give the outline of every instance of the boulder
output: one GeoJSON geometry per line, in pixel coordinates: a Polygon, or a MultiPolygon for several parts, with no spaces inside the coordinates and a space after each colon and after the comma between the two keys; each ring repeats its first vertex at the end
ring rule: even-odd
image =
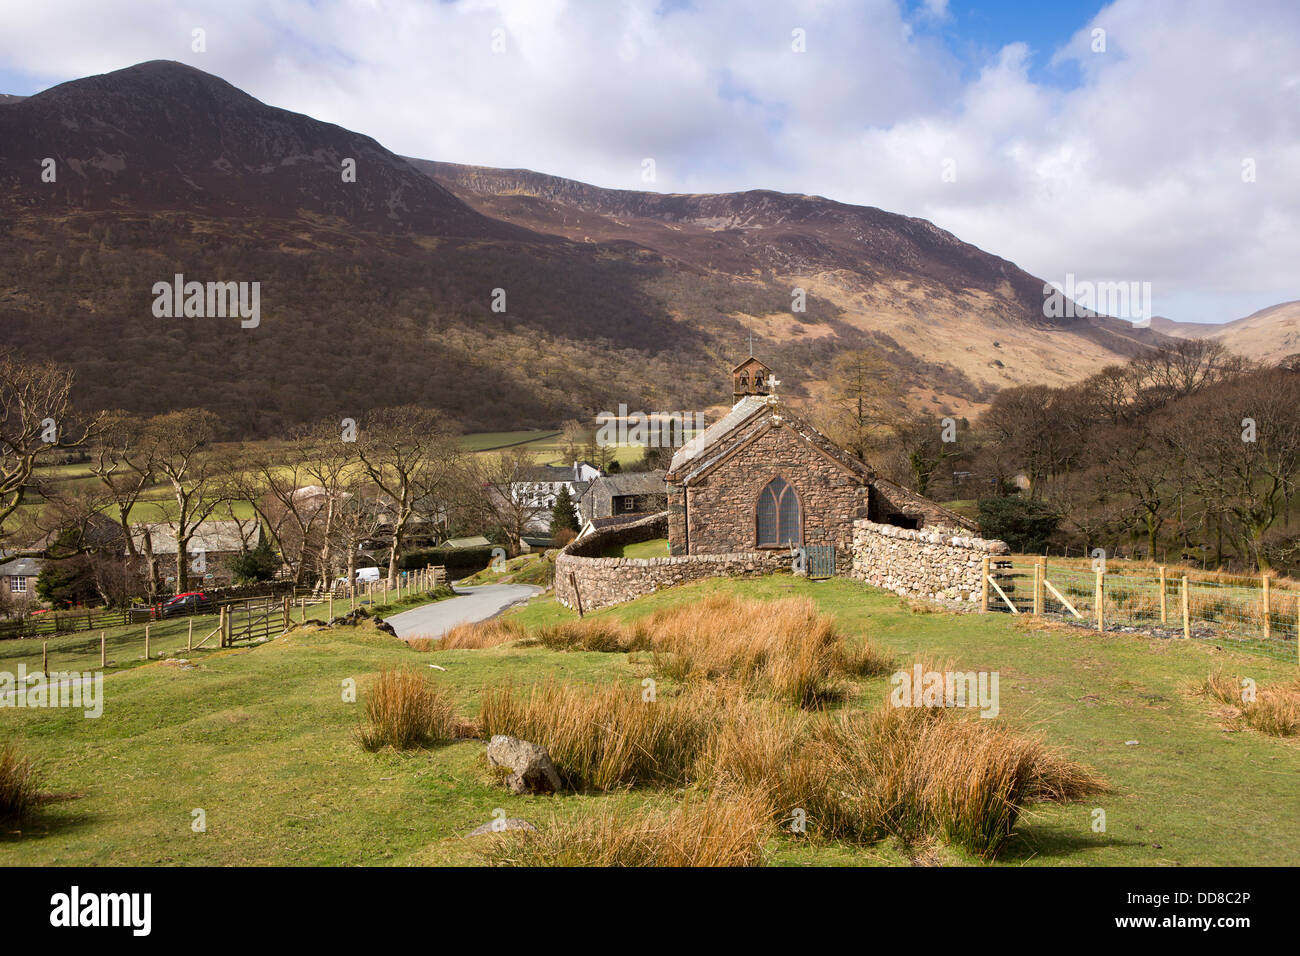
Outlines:
{"type": "Polygon", "coordinates": [[[493,826],[497,821],[490,821],[481,825],[469,833],[468,836],[478,836],[511,830],[536,831],[536,827],[521,818],[506,818],[500,827],[493,826]]]}
{"type": "Polygon", "coordinates": [[[490,764],[511,770],[505,784],[515,793],[542,793],[555,792],[561,789],[561,781],[546,749],[536,744],[504,735],[494,735],[488,744],[487,755],[490,764]]]}

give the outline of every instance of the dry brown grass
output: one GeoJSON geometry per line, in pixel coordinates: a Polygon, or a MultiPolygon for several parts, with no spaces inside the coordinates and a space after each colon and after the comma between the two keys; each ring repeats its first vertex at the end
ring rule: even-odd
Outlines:
{"type": "Polygon", "coordinates": [[[433,639],[426,637],[421,638],[414,638],[407,641],[409,647],[413,650],[419,652],[429,652],[435,649],[435,644],[433,639]]]}
{"type": "Polygon", "coordinates": [[[611,618],[605,617],[563,623],[542,627],[532,634],[532,638],[536,643],[553,650],[573,650],[614,653],[646,649],[649,645],[648,635],[638,627],[626,624],[611,618]]]}
{"type": "Polygon", "coordinates": [[[369,752],[388,747],[403,750],[443,743],[456,738],[469,729],[456,716],[452,706],[429,680],[421,674],[405,670],[384,670],[378,677],[368,693],[365,706],[368,723],[358,730],[360,744],[369,752]]]}
{"type": "Polygon", "coordinates": [[[1194,694],[1216,700],[1225,706],[1229,723],[1244,725],[1271,736],[1290,737],[1300,733],[1300,678],[1264,687],[1257,687],[1254,701],[1243,700],[1243,688],[1240,679],[1227,677],[1220,671],[1214,671],[1202,682],[1191,689],[1194,694]]]}
{"type": "Polygon", "coordinates": [[[26,819],[40,801],[40,786],[39,773],[34,761],[23,755],[11,744],[0,745],[0,820],[7,824],[19,823],[26,819]]]}
{"type": "Polygon", "coordinates": [[[657,612],[639,623],[649,639],[657,672],[687,682],[725,678],[736,682],[748,692],[766,694],[801,707],[817,707],[842,696],[839,676],[878,673],[885,656],[864,639],[861,644],[848,648],[832,617],[820,614],[810,599],[790,599],[778,601],[741,600],[728,596],[716,596],[694,603],[657,612]]]}
{"type": "Polygon", "coordinates": [[[437,650],[483,649],[529,638],[528,629],[508,618],[493,618],[482,622],[460,624],[447,631],[443,636],[433,643],[433,648],[437,650]]]}
{"type": "Polygon", "coordinates": [[[508,618],[458,626],[433,645],[437,649],[485,648],[516,641],[520,646],[544,646],[552,650],[624,653],[650,649],[657,674],[689,683],[722,680],[736,683],[748,692],[776,697],[802,707],[819,707],[844,695],[839,678],[871,677],[888,672],[891,658],[865,638],[847,638],[838,632],[833,618],[819,613],[811,600],[760,601],[717,595],[693,603],[659,611],[629,623],[607,616],[543,626],[531,633],[508,618]]]}
{"type": "Polygon", "coordinates": [[[705,688],[645,702],[642,687],[621,685],[594,687],[551,682],[520,691],[509,685],[486,689],[481,699],[480,722],[485,735],[507,734],[545,746],[567,787],[578,789],[611,790],[640,785],[680,785],[686,782],[697,756],[719,724],[728,701],[705,688]]]}
{"type": "Polygon", "coordinates": [[[939,838],[987,858],[999,853],[1026,805],[1036,800],[1069,801],[1103,790],[1103,783],[1088,770],[1044,746],[1040,740],[983,720],[964,718],[942,709],[884,707],[872,713],[856,712],[828,718],[752,706],[728,720],[701,755],[696,774],[722,790],[759,790],[769,794],[780,819],[789,819],[796,807],[806,812],[809,832],[821,837],[868,843],[892,835],[909,844],[939,838]]]}
{"type": "Polygon", "coordinates": [[[540,867],[569,866],[620,867],[748,867],[761,865],[763,846],[773,831],[771,803],[764,794],[753,792],[689,797],[670,812],[644,812],[630,818],[607,810],[577,822],[557,823],[537,832],[513,832],[492,838],[484,853],[492,865],[540,867]]]}

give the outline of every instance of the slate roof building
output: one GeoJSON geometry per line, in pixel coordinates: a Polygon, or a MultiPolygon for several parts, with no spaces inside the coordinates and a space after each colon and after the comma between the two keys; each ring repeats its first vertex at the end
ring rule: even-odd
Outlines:
{"type": "Polygon", "coordinates": [[[854,519],[862,518],[906,528],[941,528],[973,530],[976,525],[966,518],[877,475],[873,468],[836,445],[832,440],[784,406],[774,393],[777,383],[766,366],[752,358],[732,370],[735,404],[730,412],[676,452],[666,475],[670,551],[673,555],[730,553],[809,546],[833,546],[847,563],[851,549],[854,519]]]}

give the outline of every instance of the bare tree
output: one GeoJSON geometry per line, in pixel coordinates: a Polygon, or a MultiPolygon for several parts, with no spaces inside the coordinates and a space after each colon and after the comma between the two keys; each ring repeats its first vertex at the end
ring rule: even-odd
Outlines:
{"type": "Polygon", "coordinates": [[[830,411],[825,417],[826,430],[846,449],[860,459],[865,460],[871,451],[881,446],[901,420],[896,398],[898,387],[895,370],[878,351],[864,349],[844,353],[835,360],[830,378],[830,411]]]}
{"type": "Polygon", "coordinates": [[[70,371],[50,363],[24,363],[0,354],[0,545],[6,541],[6,525],[22,505],[34,486],[34,472],[39,462],[50,460],[57,451],[82,446],[98,432],[102,415],[78,422],[69,399],[74,378],[70,371]]]}
{"type": "MultiPolygon", "coordinates": [[[[202,409],[187,409],[157,416],[148,422],[156,447],[156,467],[158,475],[170,489],[176,513],[164,513],[163,523],[168,525],[177,543],[177,592],[188,590],[190,573],[190,544],[200,527],[229,496],[229,485],[223,480],[230,471],[230,462],[218,456],[213,448],[219,421],[215,414],[202,409]]],[[[157,583],[156,561],[150,575],[157,583]]],[[[152,548],[148,540],[145,547],[152,548]]]]}
{"type": "Polygon", "coordinates": [[[435,517],[441,502],[449,499],[464,456],[459,441],[439,413],[413,405],[373,411],[358,442],[358,454],[362,468],[383,495],[390,514],[391,538],[388,573],[389,586],[396,585],[399,561],[410,522],[419,509],[427,517],[435,517]]]}
{"type": "Polygon", "coordinates": [[[520,553],[523,537],[534,522],[549,515],[552,508],[540,496],[533,498],[517,488],[518,483],[527,481],[529,471],[533,466],[532,456],[528,451],[517,448],[487,458],[472,469],[472,485],[481,492],[482,510],[487,519],[501,528],[507,539],[510,556],[520,553]]]}
{"type": "Polygon", "coordinates": [[[124,546],[132,564],[138,565],[140,556],[139,549],[132,534],[131,517],[143,494],[156,481],[156,433],[149,429],[143,420],[123,412],[112,412],[105,415],[103,431],[93,449],[90,469],[99,482],[103,509],[118,523],[122,533],[124,546]]]}

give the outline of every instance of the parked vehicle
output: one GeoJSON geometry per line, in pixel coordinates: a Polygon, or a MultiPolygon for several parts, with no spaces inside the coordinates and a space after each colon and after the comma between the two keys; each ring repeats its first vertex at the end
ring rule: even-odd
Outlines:
{"type": "MultiPolygon", "coordinates": [[[[381,579],[380,568],[376,567],[367,567],[357,569],[355,575],[356,583],[360,585],[377,582],[381,579]]],[[[335,589],[346,588],[348,584],[348,580],[346,576],[339,576],[335,582],[335,589]]]]}
{"type": "Polygon", "coordinates": [[[163,604],[158,612],[158,616],[164,618],[172,616],[202,613],[209,610],[212,604],[210,597],[203,592],[195,591],[178,594],[163,604]]]}

